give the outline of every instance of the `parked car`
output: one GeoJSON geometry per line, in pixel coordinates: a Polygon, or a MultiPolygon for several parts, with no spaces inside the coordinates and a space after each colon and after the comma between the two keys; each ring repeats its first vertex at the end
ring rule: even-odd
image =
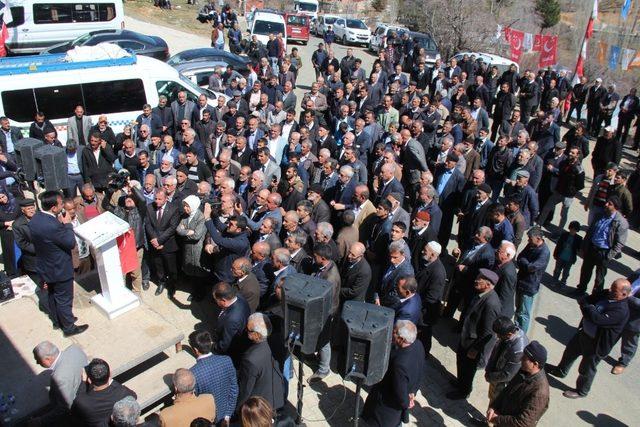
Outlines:
{"type": "Polygon", "coordinates": [[[100,43],[106,42],[111,43],[132,51],[138,55],[149,56],[160,60],[165,61],[169,58],[169,49],[167,44],[162,38],[155,36],[149,36],[136,32],[128,30],[98,30],[83,35],[74,40],[57,44],[41,52],[41,54],[45,54],[64,53],[78,46],[94,46],[100,43]]]}
{"type": "Polygon", "coordinates": [[[167,62],[170,65],[175,67],[177,65],[189,62],[204,62],[202,61],[216,62],[224,65],[225,69],[227,64],[231,64],[235,70],[241,71],[245,70],[250,61],[248,57],[234,54],[227,51],[211,48],[197,48],[183,51],[171,57],[167,62]]]}
{"type": "Polygon", "coordinates": [[[377,53],[386,46],[386,39],[391,33],[395,31],[399,35],[406,32],[410,32],[407,28],[383,23],[378,23],[376,28],[373,32],[368,46],[368,49],[373,52],[377,53]]]}
{"type": "Polygon", "coordinates": [[[409,32],[410,38],[414,41],[414,45],[417,45],[425,49],[425,63],[429,65],[433,65],[437,59],[441,58],[437,45],[433,39],[429,34],[417,32],[409,32]]]}
{"type": "Polygon", "coordinates": [[[511,64],[515,64],[518,72],[519,70],[519,65],[510,59],[496,55],[482,52],[461,52],[451,57],[458,60],[458,62],[462,59],[464,55],[472,56],[470,55],[475,55],[477,62],[482,61],[490,67],[495,65],[498,69],[500,74],[509,68],[511,64]]]}
{"type": "Polygon", "coordinates": [[[285,16],[287,37],[289,42],[299,42],[306,46],[309,40],[310,19],[309,15],[302,13],[287,13],[285,16]]]}
{"type": "Polygon", "coordinates": [[[333,28],[336,35],[336,41],[337,41],[345,45],[352,44],[363,44],[368,45],[371,38],[371,34],[370,30],[364,22],[359,19],[340,18],[335,21],[333,28]]]}
{"type": "MultiPolygon", "coordinates": [[[[334,26],[335,21],[341,17],[336,15],[332,15],[326,14],[328,15],[319,15],[316,22],[314,27],[314,31],[315,35],[319,37],[323,37],[325,32],[328,28],[329,24],[330,25],[334,26]]],[[[335,32],[335,27],[334,30],[335,32]]]]}
{"type": "MultiPolygon", "coordinates": [[[[173,66],[182,76],[190,80],[194,84],[202,88],[208,88],[209,84],[209,78],[216,69],[218,69],[222,72],[227,71],[227,64],[219,61],[208,61],[193,61],[181,63],[173,66]]],[[[247,77],[248,71],[246,67],[242,69],[237,69],[234,67],[232,77],[247,77]]]]}

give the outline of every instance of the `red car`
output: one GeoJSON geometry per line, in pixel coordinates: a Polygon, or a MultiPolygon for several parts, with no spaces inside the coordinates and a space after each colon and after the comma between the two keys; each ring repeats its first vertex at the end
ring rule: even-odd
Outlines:
{"type": "Polygon", "coordinates": [[[285,16],[287,37],[288,41],[293,41],[300,42],[304,45],[307,45],[309,38],[310,17],[308,15],[299,13],[287,13],[285,16]]]}

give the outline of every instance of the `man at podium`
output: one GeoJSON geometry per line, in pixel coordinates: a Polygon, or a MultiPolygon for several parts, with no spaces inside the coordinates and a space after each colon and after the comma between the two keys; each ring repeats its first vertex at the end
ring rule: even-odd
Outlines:
{"type": "Polygon", "coordinates": [[[61,194],[56,191],[46,191],[40,195],[42,211],[36,213],[28,225],[31,232],[33,242],[37,255],[37,270],[48,292],[49,313],[52,319],[55,329],[62,328],[65,337],[76,335],[85,331],[89,325],[75,325],[75,319],[72,312],[73,298],[73,279],[74,275],[71,252],[76,244],[75,236],[69,213],[63,211],[63,203],[61,194]]]}

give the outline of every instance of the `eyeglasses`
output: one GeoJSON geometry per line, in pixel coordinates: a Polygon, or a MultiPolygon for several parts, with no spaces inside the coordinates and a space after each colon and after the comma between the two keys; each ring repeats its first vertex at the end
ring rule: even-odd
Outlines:
{"type": "Polygon", "coordinates": [[[107,124],[107,121],[99,121],[100,124],[107,124]]]}

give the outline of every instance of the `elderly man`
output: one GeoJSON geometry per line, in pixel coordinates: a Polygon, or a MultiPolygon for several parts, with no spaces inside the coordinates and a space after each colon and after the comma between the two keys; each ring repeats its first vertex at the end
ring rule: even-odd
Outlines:
{"type": "Polygon", "coordinates": [[[83,350],[76,344],[71,345],[61,352],[56,345],[48,341],[42,341],[33,350],[34,357],[37,363],[44,368],[51,370],[50,389],[50,399],[51,409],[43,415],[34,419],[34,425],[55,425],[63,421],[68,414],[82,382],[83,369],[88,363],[87,357],[83,350]]]}
{"type": "Polygon", "coordinates": [[[516,247],[511,241],[503,240],[496,250],[496,258],[493,271],[498,275],[499,279],[495,287],[495,290],[499,297],[501,304],[501,315],[511,319],[515,311],[515,294],[517,279],[517,274],[516,267],[514,260],[516,253],[516,247]]]}
{"type": "Polygon", "coordinates": [[[133,396],[128,396],[116,402],[113,406],[110,418],[111,425],[122,427],[134,427],[138,425],[138,418],[140,417],[141,409],[139,404],[133,396]]]}
{"type": "Polygon", "coordinates": [[[516,288],[516,304],[515,323],[526,333],[529,328],[534,299],[539,291],[542,279],[550,259],[550,252],[548,247],[544,240],[544,235],[542,231],[539,227],[534,227],[527,232],[528,238],[528,244],[520,253],[517,258],[516,264],[518,268],[518,272],[516,288]]]}
{"type": "Polygon", "coordinates": [[[443,295],[447,278],[445,267],[440,259],[441,246],[437,241],[433,240],[425,244],[421,250],[421,256],[419,264],[414,266],[418,287],[417,291],[421,298],[423,308],[422,319],[422,323],[420,326],[420,338],[423,343],[426,355],[430,353],[432,342],[432,329],[437,323],[440,317],[443,295]]]}
{"type": "Polygon", "coordinates": [[[197,418],[203,418],[210,422],[214,422],[216,411],[216,405],[214,401],[214,397],[210,394],[195,395],[196,379],[193,373],[187,369],[181,368],[176,370],[173,376],[173,386],[175,394],[173,405],[165,408],[158,413],[160,420],[162,426],[185,427],[190,425],[190,420],[197,418]]]}
{"type": "Polygon", "coordinates": [[[241,359],[238,371],[239,385],[239,392],[237,402],[237,408],[241,407],[244,402],[251,396],[259,396],[265,399],[274,410],[278,410],[284,406],[284,377],[273,357],[271,350],[267,341],[271,325],[267,326],[266,316],[261,313],[255,313],[248,317],[246,330],[249,344],[241,359]]]}
{"type": "Polygon", "coordinates": [[[237,289],[238,294],[242,296],[247,302],[252,313],[255,312],[260,301],[260,285],[256,277],[252,272],[252,268],[251,261],[247,258],[244,257],[234,260],[231,266],[231,272],[236,281],[231,285],[237,289]]]}
{"type": "Polygon", "coordinates": [[[632,290],[630,282],[622,277],[614,281],[608,291],[600,290],[589,296],[579,297],[578,303],[583,316],[577,332],[569,342],[557,367],[548,372],[553,376],[564,378],[577,358],[582,357],[579,368],[579,373],[575,390],[567,390],[562,394],[566,397],[572,399],[587,397],[596,373],[598,364],[609,354],[626,325],[629,318],[629,305],[627,300],[632,290]]]}
{"type": "Polygon", "coordinates": [[[340,276],[342,280],[342,285],[340,291],[340,301],[342,305],[346,301],[354,300],[355,301],[364,301],[366,296],[367,290],[370,284],[372,275],[370,265],[364,257],[365,247],[361,242],[354,242],[349,248],[347,256],[340,271],[340,276]]]}
{"type": "Polygon", "coordinates": [[[485,366],[491,350],[493,337],[492,325],[499,315],[500,311],[500,302],[494,288],[499,278],[492,270],[481,268],[478,272],[473,287],[476,294],[469,302],[464,311],[461,334],[458,348],[456,352],[457,379],[456,390],[448,393],[446,397],[453,400],[466,399],[472,390],[473,380],[477,369],[485,366]]]}
{"type": "Polygon", "coordinates": [[[414,272],[411,261],[405,253],[406,242],[401,241],[389,243],[388,255],[389,265],[382,277],[374,295],[374,304],[394,308],[399,302],[396,286],[398,280],[402,277],[413,276],[414,272]]]}
{"type": "Polygon", "coordinates": [[[382,381],[373,386],[365,402],[362,415],[362,419],[370,425],[389,426],[395,426],[400,425],[404,413],[413,407],[415,394],[422,383],[424,376],[424,363],[425,356],[423,348],[417,340],[417,329],[415,324],[407,320],[399,320],[395,322],[392,338],[394,346],[389,357],[389,366],[382,381]]]}

